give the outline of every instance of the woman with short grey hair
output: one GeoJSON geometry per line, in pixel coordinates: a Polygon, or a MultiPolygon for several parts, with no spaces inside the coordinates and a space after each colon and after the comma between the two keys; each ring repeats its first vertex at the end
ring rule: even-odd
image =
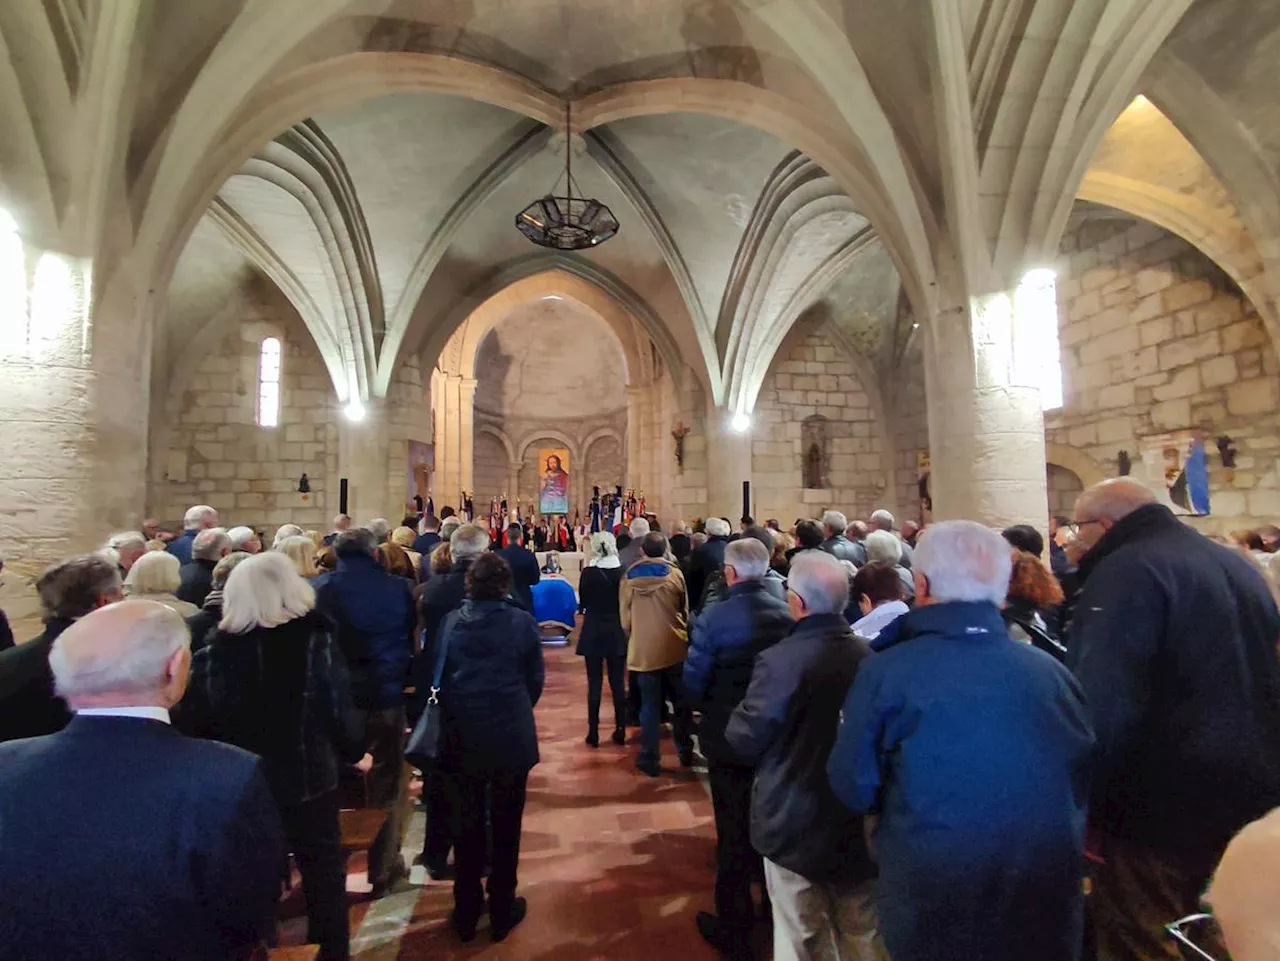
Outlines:
{"type": "Polygon", "coordinates": [[[192,616],[198,612],[196,605],[176,598],[175,593],[181,585],[180,563],[177,557],[166,552],[149,552],[138,558],[130,569],[124,581],[125,592],[131,599],[152,600],[163,604],[185,618],[192,616]]]}
{"type": "Polygon", "coordinates": [[[909,603],[913,602],[915,596],[914,583],[911,572],[902,566],[903,545],[896,535],[888,531],[878,530],[869,533],[865,540],[865,546],[867,563],[881,563],[893,567],[897,573],[903,589],[903,600],[909,603]]]}
{"type": "Polygon", "coordinates": [[[346,900],[346,864],[341,848],[338,787],[340,766],[358,761],[364,754],[362,717],[352,702],[348,669],[326,619],[314,611],[315,592],[286,555],[273,551],[245,558],[233,567],[225,583],[222,620],[207,646],[194,657],[191,682],[183,703],[182,726],[192,732],[239,746],[262,757],[264,773],[279,808],[287,840],[300,870],[308,914],[308,941],[322,945],[322,958],[346,959],[349,955],[349,924],[346,900]]]}

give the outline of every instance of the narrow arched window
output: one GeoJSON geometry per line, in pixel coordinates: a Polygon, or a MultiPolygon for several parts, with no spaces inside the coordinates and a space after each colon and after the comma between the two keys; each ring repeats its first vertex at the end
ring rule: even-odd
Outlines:
{"type": "Polygon", "coordinates": [[[279,422],[281,363],[281,344],[278,338],[270,337],[262,340],[260,352],[257,422],[260,427],[277,427],[279,422]]]}

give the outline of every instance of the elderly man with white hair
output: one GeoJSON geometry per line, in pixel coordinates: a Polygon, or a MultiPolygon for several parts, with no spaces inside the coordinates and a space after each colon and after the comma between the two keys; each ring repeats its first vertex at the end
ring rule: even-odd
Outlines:
{"type": "Polygon", "coordinates": [[[707,583],[723,566],[725,548],[729,542],[731,527],[727,520],[717,517],[709,517],[704,524],[707,540],[693,550],[689,558],[687,589],[690,609],[694,612],[700,611],[704,604],[707,583]]]}
{"type": "Polygon", "coordinates": [[[651,525],[645,517],[635,517],[629,524],[628,532],[631,538],[631,542],[618,551],[618,558],[621,569],[624,573],[632,565],[643,557],[642,546],[643,539],[651,530],[651,525]]]}
{"type": "MultiPolygon", "coordinates": [[[[896,538],[899,536],[895,533],[896,521],[894,515],[886,509],[878,509],[872,513],[870,520],[873,529],[889,533],[896,538]]],[[[902,548],[902,557],[900,565],[909,571],[913,565],[913,552],[911,546],[899,538],[902,548]]]]}
{"type": "Polygon", "coordinates": [[[971,521],[940,522],[922,533],[915,558],[916,609],[893,622],[879,635],[892,641],[862,665],[841,711],[838,738],[827,765],[832,789],[853,812],[878,816],[873,841],[880,869],[877,906],[885,945],[891,957],[925,961],[1076,961],[1082,942],[1085,803],[1094,741],[1080,688],[1063,666],[1036,648],[1010,641],[1000,613],[1012,569],[1009,547],[999,534],[971,521]]]}
{"type": "Polygon", "coordinates": [[[233,551],[231,537],[219,528],[202,531],[194,540],[191,547],[191,560],[180,569],[181,584],[176,593],[177,598],[200,608],[212,587],[213,570],[219,560],[233,551]]]}
{"type": "Polygon", "coordinates": [[[58,691],[76,714],[60,733],[0,745],[0,818],[6,839],[0,846],[0,921],[6,956],[82,961],[105,957],[222,959],[245,956],[272,933],[284,846],[276,808],[255,755],[224,744],[184,737],[171,728],[169,713],[186,688],[190,663],[187,628],[181,617],[156,602],[128,600],[81,617],[56,640],[49,658],[58,691]],[[86,892],[92,892],[93,909],[86,909],[86,892]]]}
{"type": "Polygon", "coordinates": [[[820,548],[840,560],[847,560],[860,567],[867,562],[865,547],[861,542],[850,540],[846,535],[848,524],[845,514],[835,510],[828,510],[822,515],[821,524],[825,538],[820,548]]]}
{"type": "Polygon", "coordinates": [[[751,799],[751,843],[764,859],[765,877],[774,917],[774,959],[785,961],[822,957],[847,961],[874,961],[875,951],[874,865],[865,846],[862,819],[848,811],[834,795],[826,775],[827,758],[833,744],[841,705],[856,675],[870,661],[867,643],[853,635],[843,615],[848,599],[848,576],[841,562],[826,552],[815,550],[796,554],[788,576],[788,609],[796,623],[787,634],[757,656],[745,697],[732,714],[724,731],[725,743],[740,764],[756,767],[751,799]]]}
{"type": "Polygon", "coordinates": [[[894,568],[902,585],[903,599],[910,604],[914,598],[914,583],[912,575],[902,564],[905,545],[895,534],[882,530],[876,530],[869,533],[865,540],[865,554],[867,563],[879,562],[894,568]]]}
{"type": "Polygon", "coordinates": [[[147,552],[147,540],[140,531],[127,531],[111,535],[106,542],[105,549],[110,551],[120,571],[122,578],[126,576],[135,562],[147,552]]]}
{"type": "Polygon", "coordinates": [[[255,530],[247,526],[238,526],[226,531],[231,543],[232,552],[241,552],[251,554],[256,554],[262,552],[262,542],[255,530]]]}
{"type": "Polygon", "coordinates": [[[371,520],[366,526],[368,530],[372,532],[378,545],[385,543],[391,531],[391,527],[390,522],[385,518],[379,517],[371,520]]]}
{"type": "MultiPolygon", "coordinates": [[[[1098,735],[1097,769],[1092,780],[1089,811],[1092,833],[1106,862],[1096,874],[1090,905],[1101,957],[1159,957],[1167,951],[1162,925],[1198,910],[1201,893],[1230,838],[1245,825],[1280,804],[1280,661],[1275,657],[1280,615],[1266,582],[1248,558],[1201,535],[1176,517],[1147,486],[1131,478],[1117,478],[1091,486],[1076,500],[1072,528],[1078,539],[1068,550],[1082,552],[1077,571],[1082,585],[1068,642],[1067,665],[1082,685],[1098,735]]],[[[1210,945],[1210,954],[1224,955],[1221,945],[1210,945]]]]}
{"type": "Polygon", "coordinates": [[[197,505],[188,509],[184,516],[182,534],[170,541],[166,547],[167,551],[177,557],[182,565],[191,563],[193,542],[201,531],[217,528],[219,524],[219,516],[217,510],[207,505],[197,505]]]}

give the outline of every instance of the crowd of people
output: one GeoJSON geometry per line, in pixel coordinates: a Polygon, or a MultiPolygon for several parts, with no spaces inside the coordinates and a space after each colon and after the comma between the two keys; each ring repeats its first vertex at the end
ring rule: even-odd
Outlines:
{"type": "MultiPolygon", "coordinates": [[[[1222,926],[1177,930],[1215,958],[1249,961],[1276,956],[1275,892],[1280,791],[1280,614],[1266,576],[1280,533],[1267,528],[1219,545],[1180,522],[1142,485],[1122,477],[1085,490],[1071,518],[1051,517],[1048,549],[1034,522],[998,532],[965,520],[919,527],[878,509],[863,523],[833,510],[790,526],[713,517],[660,530],[652,516],[584,538],[577,643],[587,674],[587,747],[598,750],[604,683],[610,686],[614,745],[639,726],[636,770],[660,778],[665,724],[680,768],[705,762],[717,834],[713,908],[696,916],[700,935],[733,961],[754,957],[760,918],[771,920],[773,957],[971,961],[1177,958],[1166,925],[1196,913],[1206,892],[1222,926]]],[[[348,957],[350,936],[339,812],[353,783],[364,806],[385,812],[368,853],[368,882],[376,899],[405,881],[406,737],[438,703],[442,722],[435,762],[422,772],[426,830],[421,860],[432,879],[453,878],[452,930],[467,943],[488,913],[489,937],[500,942],[527,916],[517,877],[528,774],[540,759],[535,714],[545,675],[533,593],[543,573],[518,523],[495,536],[452,512],[356,525],[340,514],[329,531],[225,529],[213,508],[193,506],[176,536],[152,522],[49,569],[36,582],[45,618],[41,635],[0,654],[0,956],[115,957],[229,958],[274,939],[274,911],[291,854],[307,903],[307,937],[326,959],[348,957]]]]}

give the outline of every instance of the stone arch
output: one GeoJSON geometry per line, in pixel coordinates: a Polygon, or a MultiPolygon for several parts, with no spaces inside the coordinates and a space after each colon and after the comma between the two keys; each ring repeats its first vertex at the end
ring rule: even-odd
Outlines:
{"type": "Polygon", "coordinates": [[[1068,468],[1046,461],[1046,487],[1048,498],[1049,514],[1071,517],[1075,501],[1085,486],[1078,474],[1068,468]]]}
{"type": "MultiPolygon", "coordinates": [[[[501,69],[440,54],[391,52],[345,54],[295,70],[264,86],[241,106],[233,123],[209,135],[208,143],[194,143],[164,154],[156,164],[154,184],[139,226],[139,249],[154,251],[155,260],[145,268],[152,289],[167,291],[178,256],[195,225],[223,183],[249,157],[278,134],[315,113],[397,91],[424,91],[467,97],[508,109],[555,128],[561,121],[562,101],[548,91],[501,69]]],[[[822,117],[804,103],[742,81],[701,78],[672,78],[616,84],[580,100],[573,124],[574,133],[627,118],[669,113],[698,113],[730,120],[763,130],[806,154],[837,180],[875,227],[921,316],[931,316],[934,296],[930,237],[939,233],[918,202],[898,150],[822,117]]],[[[718,371],[707,371],[713,396],[721,395],[718,371]]],[[[389,379],[380,362],[379,383],[389,379]]],[[[389,352],[394,360],[398,344],[389,344],[389,352]]]]}
{"type": "Polygon", "coordinates": [[[507,456],[508,464],[516,463],[518,459],[512,442],[506,433],[498,425],[489,423],[481,423],[476,425],[476,432],[490,435],[497,439],[503,447],[507,456]]]}
{"type": "Polygon", "coordinates": [[[1111,207],[1150,222],[1179,237],[1198,250],[1227,274],[1238,286],[1263,321],[1275,351],[1280,355],[1280,317],[1275,302],[1266,293],[1268,282],[1266,269],[1252,242],[1237,220],[1195,199],[1156,185],[1101,171],[1089,171],[1080,188],[1077,198],[1111,207]]]}
{"type": "Polygon", "coordinates": [[[627,469],[626,459],[627,451],[622,434],[613,428],[603,428],[592,432],[582,443],[582,489],[585,495],[589,487],[597,482],[598,478],[589,473],[589,466],[592,462],[592,451],[604,442],[611,441],[616,445],[620,462],[620,474],[613,483],[626,485],[627,469]]]}
{"type": "Polygon", "coordinates": [[[600,440],[607,438],[613,438],[622,448],[624,444],[624,439],[622,433],[615,428],[609,427],[596,429],[586,436],[581,443],[581,449],[584,459],[588,454],[593,444],[600,440]]]}
{"type": "Polygon", "coordinates": [[[569,450],[573,463],[581,464],[583,451],[576,439],[565,432],[555,428],[541,427],[530,432],[524,436],[514,445],[514,449],[518,451],[518,460],[522,461],[536,442],[543,439],[550,439],[555,440],[569,450]]]}
{"type": "Polygon", "coordinates": [[[1074,448],[1060,444],[1046,442],[1046,462],[1070,471],[1078,477],[1086,488],[1108,477],[1101,467],[1088,455],[1074,448]]]}

